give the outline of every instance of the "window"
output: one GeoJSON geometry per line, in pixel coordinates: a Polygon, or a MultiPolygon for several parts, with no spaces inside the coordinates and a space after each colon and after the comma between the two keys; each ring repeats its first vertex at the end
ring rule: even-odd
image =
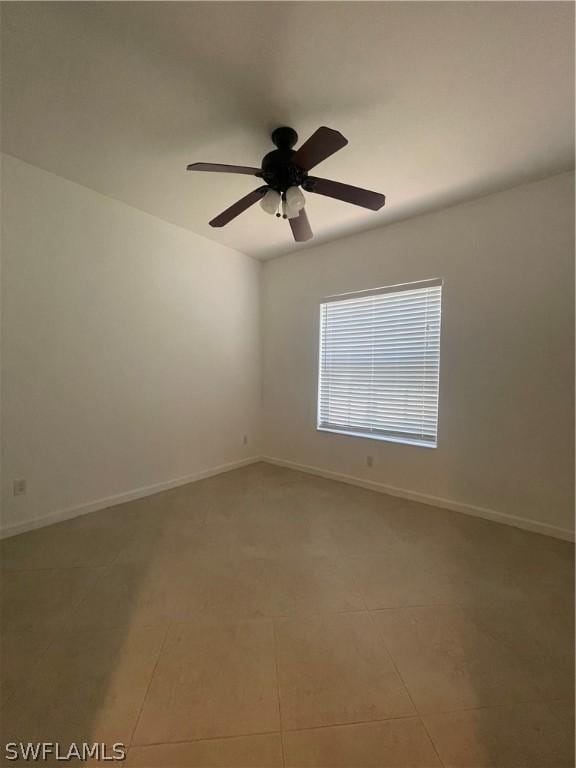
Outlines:
{"type": "Polygon", "coordinates": [[[429,280],[329,298],[321,304],[318,409],[318,430],[433,447],[437,446],[437,428],[442,280],[429,280]]]}

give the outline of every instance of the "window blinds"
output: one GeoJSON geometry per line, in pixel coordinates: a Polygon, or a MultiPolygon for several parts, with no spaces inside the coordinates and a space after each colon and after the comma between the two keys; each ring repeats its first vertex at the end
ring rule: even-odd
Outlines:
{"type": "Polygon", "coordinates": [[[437,422],[440,352],[441,296],[442,280],[433,280],[331,298],[321,304],[318,409],[318,429],[435,447],[437,442],[437,422]]]}

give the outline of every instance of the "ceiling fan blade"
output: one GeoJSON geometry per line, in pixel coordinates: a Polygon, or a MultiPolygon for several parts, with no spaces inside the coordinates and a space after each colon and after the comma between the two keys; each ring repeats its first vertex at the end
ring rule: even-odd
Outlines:
{"type": "Polygon", "coordinates": [[[267,186],[261,186],[248,194],[236,202],[209,222],[210,226],[215,227],[223,227],[259,200],[268,188],[267,186]]]}
{"type": "Polygon", "coordinates": [[[232,165],[223,164],[207,163],[198,162],[187,165],[186,170],[191,171],[219,172],[224,173],[230,173],[252,175],[258,175],[261,169],[252,167],[232,165]]]}
{"type": "Polygon", "coordinates": [[[357,187],[326,179],[315,177],[308,177],[303,187],[308,191],[319,194],[376,211],[381,209],[384,205],[385,201],[385,197],[383,194],[357,187]]]}
{"type": "Polygon", "coordinates": [[[311,239],[313,235],[305,209],[303,207],[299,213],[298,217],[289,219],[289,223],[295,240],[297,242],[303,242],[311,239]]]}
{"type": "Polygon", "coordinates": [[[335,130],[322,126],[293,154],[292,160],[299,168],[308,171],[333,154],[347,145],[348,141],[342,134],[335,130]]]}

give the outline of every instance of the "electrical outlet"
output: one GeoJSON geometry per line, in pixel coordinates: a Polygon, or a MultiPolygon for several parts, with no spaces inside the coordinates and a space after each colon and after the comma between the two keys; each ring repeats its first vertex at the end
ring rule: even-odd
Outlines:
{"type": "Polygon", "coordinates": [[[374,457],[372,456],[367,456],[366,459],[366,463],[368,467],[373,467],[374,461],[374,457]]]}
{"type": "Polygon", "coordinates": [[[13,495],[15,496],[24,495],[26,492],[26,479],[18,479],[13,481],[13,495]]]}
{"type": "Polygon", "coordinates": [[[249,435],[245,434],[243,436],[243,445],[247,445],[249,441],[248,436],[249,435]]]}

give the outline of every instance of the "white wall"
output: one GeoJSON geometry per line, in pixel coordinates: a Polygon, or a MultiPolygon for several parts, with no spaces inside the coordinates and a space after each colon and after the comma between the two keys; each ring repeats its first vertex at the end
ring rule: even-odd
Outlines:
{"type": "MultiPolygon", "coordinates": [[[[313,248],[266,263],[263,270],[264,395],[265,453],[269,456],[398,488],[544,524],[541,530],[573,529],[573,286],[574,221],[573,174],[563,174],[431,214],[313,248]],[[315,428],[316,412],[319,302],[327,295],[437,277],[444,278],[438,449],[429,449],[317,432],[315,428]],[[365,465],[368,454],[376,457],[372,470],[365,465]]],[[[310,199],[310,214],[313,224],[313,203],[310,199]]]]}
{"type": "Polygon", "coordinates": [[[248,257],[10,157],[4,156],[2,172],[3,210],[3,528],[17,530],[40,518],[158,483],[163,483],[257,454],[260,399],[259,322],[259,263],[248,257]],[[15,478],[27,479],[27,495],[13,498],[12,483],[15,478]],[[241,444],[244,432],[250,436],[248,447],[241,444]]]}

